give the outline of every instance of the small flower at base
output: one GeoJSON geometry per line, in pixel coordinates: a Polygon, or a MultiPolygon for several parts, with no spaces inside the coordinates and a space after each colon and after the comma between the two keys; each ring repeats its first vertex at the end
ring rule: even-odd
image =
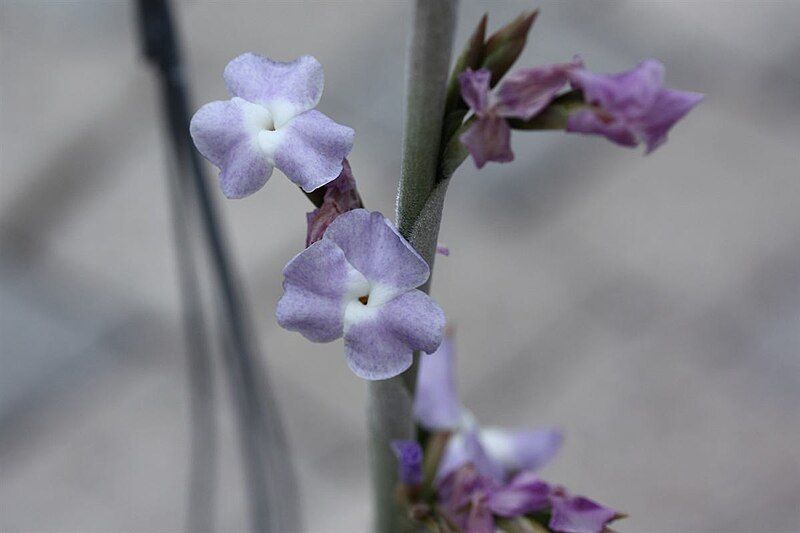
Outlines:
{"type": "Polygon", "coordinates": [[[466,464],[471,464],[482,474],[503,483],[510,474],[524,470],[534,470],[542,467],[554,457],[561,446],[563,438],[560,430],[549,428],[539,430],[488,428],[481,428],[461,403],[457,391],[455,371],[455,352],[452,338],[447,335],[436,353],[423,355],[420,360],[414,406],[414,416],[418,423],[427,430],[433,432],[452,431],[438,465],[437,480],[441,479],[466,464]]]}

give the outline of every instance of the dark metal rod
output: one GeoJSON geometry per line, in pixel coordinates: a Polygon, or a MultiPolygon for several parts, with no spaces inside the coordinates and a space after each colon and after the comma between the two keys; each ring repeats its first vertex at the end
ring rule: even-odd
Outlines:
{"type": "Polygon", "coordinates": [[[220,295],[223,331],[227,340],[225,359],[236,409],[247,483],[252,527],[256,531],[284,531],[299,528],[293,471],[280,419],[274,406],[265,375],[261,375],[255,357],[254,342],[249,334],[248,319],[218,224],[215,209],[208,190],[201,163],[189,136],[189,109],[186,84],[183,75],[167,0],[139,0],[142,18],[146,53],[160,68],[164,101],[176,156],[188,163],[201,215],[201,221],[220,295]]]}
{"type": "Polygon", "coordinates": [[[180,161],[173,161],[174,179],[168,180],[173,216],[173,229],[182,308],[184,336],[187,354],[187,369],[191,433],[186,531],[190,533],[214,530],[215,500],[217,476],[217,430],[214,407],[214,390],[212,357],[203,308],[202,295],[195,262],[195,248],[191,230],[193,206],[190,193],[191,179],[184,164],[180,161]]]}

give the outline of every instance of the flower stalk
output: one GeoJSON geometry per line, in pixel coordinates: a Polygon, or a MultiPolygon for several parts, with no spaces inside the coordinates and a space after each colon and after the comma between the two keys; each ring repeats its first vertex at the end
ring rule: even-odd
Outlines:
{"type": "MultiPolygon", "coordinates": [[[[446,86],[454,35],[457,0],[417,0],[415,4],[407,67],[407,93],[405,111],[402,165],[397,200],[396,216],[398,229],[432,269],[441,216],[443,189],[437,194],[440,149],[446,86]]],[[[368,383],[368,422],[374,502],[374,531],[389,533],[413,530],[413,525],[394,496],[397,483],[397,460],[389,444],[394,440],[412,440],[416,435],[412,411],[416,364],[398,377],[368,383]]],[[[431,279],[421,289],[427,293],[431,279]]]]}

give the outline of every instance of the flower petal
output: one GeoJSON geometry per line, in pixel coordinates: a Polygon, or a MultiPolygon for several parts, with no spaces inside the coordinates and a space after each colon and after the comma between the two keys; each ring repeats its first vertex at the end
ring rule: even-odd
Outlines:
{"type": "Polygon", "coordinates": [[[318,104],[323,90],[324,82],[323,68],[315,58],[307,55],[290,62],[279,62],[251,53],[245,53],[230,61],[224,71],[223,76],[231,96],[238,96],[254,103],[262,104],[272,113],[276,126],[280,126],[293,117],[314,108],[318,104]]]}
{"type": "Polygon", "coordinates": [[[272,167],[258,147],[257,136],[260,124],[271,119],[268,112],[262,107],[239,98],[234,98],[228,101],[215,101],[201,107],[192,118],[190,125],[190,133],[198,150],[207,159],[221,170],[219,178],[223,193],[229,198],[241,198],[260,190],[272,174],[272,167]]]}
{"type": "Polygon", "coordinates": [[[505,517],[515,517],[541,510],[550,505],[550,488],[548,484],[537,477],[535,473],[528,471],[520,474],[513,479],[508,484],[493,491],[487,504],[494,514],[505,517]]]}
{"type": "Polygon", "coordinates": [[[659,92],[651,108],[640,120],[641,135],[646,145],[646,153],[650,153],[666,141],[668,132],[675,123],[683,117],[704,98],[703,94],[687,91],[682,91],[665,89],[659,92]]]}
{"type": "Polygon", "coordinates": [[[487,69],[483,68],[476,71],[468,68],[458,76],[462,98],[476,114],[481,114],[487,110],[489,106],[489,93],[491,77],[491,72],[487,69]]]}
{"type": "Polygon", "coordinates": [[[343,250],[348,261],[368,279],[373,287],[370,296],[370,305],[379,305],[388,301],[398,295],[422,285],[429,278],[429,269],[427,264],[386,218],[380,212],[372,212],[362,209],[355,209],[337,217],[325,232],[324,238],[332,240],[343,250]]]}
{"type": "Polygon", "coordinates": [[[549,528],[558,533],[600,533],[606,525],[618,516],[617,512],[587,498],[578,496],[574,497],[570,496],[558,497],[553,496],[552,501],[552,513],[549,528]]]}
{"type": "Polygon", "coordinates": [[[540,468],[554,457],[562,445],[563,435],[561,431],[557,429],[527,430],[506,430],[498,428],[481,428],[479,435],[479,439],[489,457],[503,466],[506,471],[511,472],[525,470],[536,470],[540,468]]]}
{"type": "MultiPolygon", "coordinates": [[[[357,301],[351,303],[345,313],[345,345],[348,365],[359,377],[372,380],[384,379],[398,375],[411,366],[413,350],[432,352],[440,345],[445,321],[444,313],[430,297],[418,290],[411,290],[380,306],[369,306],[357,301]]],[[[346,214],[340,216],[334,223],[344,218],[346,214]]],[[[327,236],[321,242],[328,241],[327,236]]],[[[335,226],[331,225],[328,231],[335,226]]]]}
{"type": "Polygon", "coordinates": [[[418,372],[416,393],[414,403],[414,415],[419,424],[430,430],[441,430],[457,428],[462,418],[462,406],[458,397],[455,372],[454,347],[452,338],[446,336],[437,351],[431,354],[421,355],[418,372]]]}
{"type": "Polygon", "coordinates": [[[512,117],[529,120],[540,112],[550,103],[557,93],[568,82],[568,72],[583,65],[580,59],[570,63],[553,64],[539,67],[518,69],[506,76],[497,91],[497,115],[505,117],[512,117]]]}
{"type": "Polygon", "coordinates": [[[573,86],[583,91],[586,102],[598,106],[611,115],[632,119],[640,116],[649,110],[662,87],[664,78],[664,66],[659,61],[653,59],[642,62],[632,69],[615,75],[593,73],[585,69],[577,69],[570,72],[570,79],[573,86]]]}
{"type": "Polygon", "coordinates": [[[612,118],[604,119],[593,110],[583,109],[572,113],[568,118],[565,130],[571,133],[594,134],[602,135],[613,142],[622,146],[631,147],[636,147],[639,141],[627,125],[620,121],[612,118]]]}
{"type": "Polygon", "coordinates": [[[478,118],[468,130],[459,137],[472,156],[477,168],[481,168],[489,161],[502,162],[509,162],[515,159],[510,147],[510,128],[504,118],[492,115],[482,118],[478,118]]]}
{"type": "Polygon", "coordinates": [[[264,131],[260,133],[261,146],[269,158],[272,154],[276,166],[305,191],[310,192],[332,181],[339,176],[343,169],[343,160],[353,148],[354,129],[338,124],[319,111],[311,110],[303,113],[293,118],[277,131],[264,131]]]}
{"type": "Polygon", "coordinates": [[[443,480],[450,474],[466,464],[471,464],[481,475],[489,477],[499,482],[504,481],[505,474],[501,465],[489,457],[481,443],[475,430],[469,429],[454,434],[449,440],[439,465],[436,476],[437,480],[443,480]]]}
{"type": "Polygon", "coordinates": [[[278,303],[276,315],[279,324],[286,329],[299,332],[308,339],[317,342],[329,342],[343,335],[345,307],[348,301],[368,291],[368,284],[365,278],[348,263],[341,249],[331,241],[324,239],[315,243],[293,258],[284,269],[284,294],[278,303]]]}

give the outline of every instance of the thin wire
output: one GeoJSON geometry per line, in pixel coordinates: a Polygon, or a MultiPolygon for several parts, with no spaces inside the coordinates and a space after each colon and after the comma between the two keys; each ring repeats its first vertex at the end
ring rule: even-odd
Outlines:
{"type": "Polygon", "coordinates": [[[260,375],[255,358],[254,342],[249,334],[249,322],[227,254],[199,157],[193,148],[189,133],[189,110],[186,84],[180,62],[167,0],[140,0],[146,53],[160,68],[164,102],[174,149],[178,158],[188,163],[201,214],[201,221],[221,299],[222,308],[220,313],[226,340],[225,360],[236,409],[247,483],[252,530],[260,532],[295,530],[300,527],[293,470],[281,422],[276,410],[268,407],[276,405],[267,384],[266,375],[260,375]]]}
{"type": "Polygon", "coordinates": [[[189,474],[186,530],[190,533],[213,530],[217,474],[217,431],[214,408],[214,393],[212,359],[196,266],[194,246],[190,229],[191,221],[189,217],[193,206],[189,205],[191,181],[185,164],[177,160],[172,163],[175,170],[174,179],[168,180],[173,216],[173,229],[182,305],[184,335],[187,354],[187,371],[191,427],[191,445],[189,463],[189,474]]]}

